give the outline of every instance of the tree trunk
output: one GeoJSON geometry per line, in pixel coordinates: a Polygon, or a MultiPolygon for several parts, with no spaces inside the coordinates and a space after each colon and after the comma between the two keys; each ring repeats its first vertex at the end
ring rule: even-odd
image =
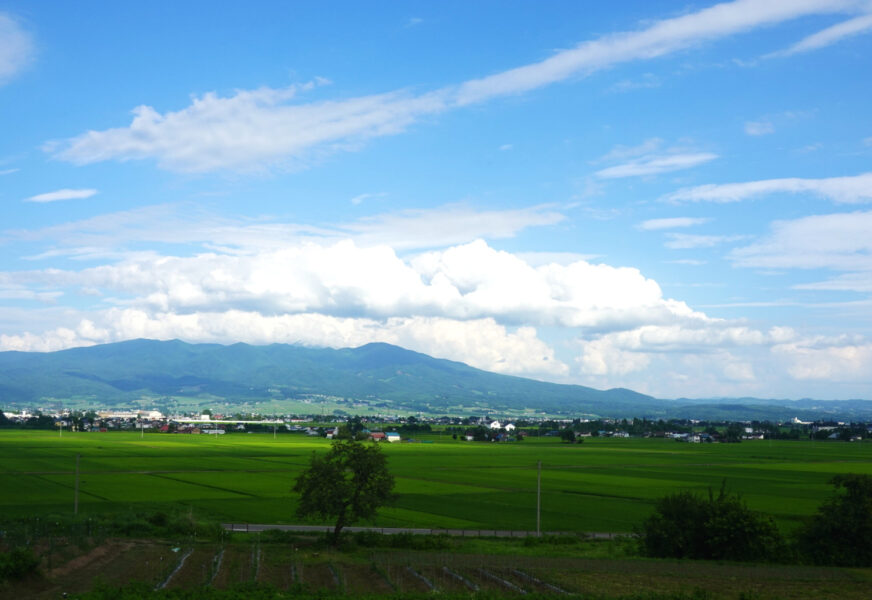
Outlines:
{"type": "Polygon", "coordinates": [[[340,535],[342,528],[346,525],[345,518],[345,511],[343,511],[338,517],[333,531],[331,545],[336,549],[339,545],[340,535]]]}

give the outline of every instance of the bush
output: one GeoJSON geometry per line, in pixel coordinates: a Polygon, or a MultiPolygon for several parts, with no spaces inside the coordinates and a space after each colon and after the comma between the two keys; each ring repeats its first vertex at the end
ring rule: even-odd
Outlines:
{"type": "Polygon", "coordinates": [[[0,553],[0,581],[13,580],[22,579],[30,575],[38,572],[39,561],[30,550],[18,548],[6,553],[0,553]]]}
{"type": "Polygon", "coordinates": [[[831,482],[835,487],[834,496],[825,502],[818,510],[817,514],[805,523],[796,533],[797,548],[802,558],[815,564],[863,567],[872,565],[872,477],[866,475],[847,474],[834,477],[831,482]]]}
{"type": "Polygon", "coordinates": [[[682,492],[664,497],[657,501],[654,513],[643,523],[639,533],[642,553],[648,556],[661,557],[747,561],[764,561],[783,556],[785,544],[773,521],[769,518],[752,512],[737,495],[727,493],[723,485],[717,496],[710,490],[707,498],[688,492],[682,492]]]}

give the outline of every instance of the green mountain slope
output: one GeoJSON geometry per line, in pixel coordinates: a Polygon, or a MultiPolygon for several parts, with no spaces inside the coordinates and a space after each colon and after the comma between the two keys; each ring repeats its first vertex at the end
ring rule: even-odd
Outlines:
{"type": "Polygon", "coordinates": [[[554,412],[607,415],[650,414],[662,412],[662,402],[624,388],[602,391],[580,386],[555,384],[487,372],[456,362],[436,358],[387,344],[375,343],[356,348],[332,349],[276,344],[267,346],[200,344],[189,344],[179,341],[132,340],[118,343],[46,353],[0,352],[0,399],[12,403],[38,403],[41,399],[86,398],[115,406],[145,396],[211,396],[233,401],[280,396],[292,399],[313,394],[384,401],[393,405],[437,411],[459,406],[488,406],[491,410],[533,408],[554,412]]]}

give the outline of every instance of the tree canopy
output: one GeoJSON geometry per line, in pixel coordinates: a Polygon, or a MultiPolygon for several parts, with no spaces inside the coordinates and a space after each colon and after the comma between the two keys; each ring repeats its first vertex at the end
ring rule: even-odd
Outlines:
{"type": "Polygon", "coordinates": [[[773,521],[769,518],[752,512],[737,495],[728,493],[723,485],[716,496],[710,489],[707,497],[685,491],[663,497],[656,502],[654,513],[643,523],[640,533],[640,541],[643,553],[649,556],[659,557],[755,561],[775,558],[784,552],[784,543],[773,521]]]}
{"type": "Polygon", "coordinates": [[[313,453],[310,464],[299,476],[293,489],[300,494],[297,516],[304,518],[313,516],[325,519],[335,519],[332,543],[337,544],[342,529],[360,520],[374,517],[379,507],[393,499],[394,478],[387,468],[387,461],[379,446],[374,443],[366,444],[350,440],[334,442],[329,452],[322,454],[313,453]]]}
{"type": "Polygon", "coordinates": [[[797,531],[797,544],[801,555],[811,562],[818,564],[850,566],[872,566],[872,478],[868,475],[844,474],[835,476],[830,482],[835,486],[835,494],[820,506],[816,514],[797,531]]]}

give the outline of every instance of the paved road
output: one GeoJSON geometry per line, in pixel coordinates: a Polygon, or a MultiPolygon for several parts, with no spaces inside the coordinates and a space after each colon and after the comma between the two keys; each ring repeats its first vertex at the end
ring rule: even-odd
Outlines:
{"type": "MultiPolygon", "coordinates": [[[[367,531],[390,535],[402,533],[429,535],[444,535],[471,537],[529,537],[538,535],[535,531],[475,529],[443,529],[358,527],[351,526],[342,529],[350,533],[367,531]]],[[[222,523],[225,530],[237,532],[259,532],[269,530],[304,532],[329,532],[333,530],[333,526],[284,525],[276,524],[222,523]]],[[[583,535],[599,539],[610,539],[623,536],[627,534],[601,532],[584,532],[583,535]]],[[[543,535],[578,535],[578,532],[542,532],[543,535]]]]}

